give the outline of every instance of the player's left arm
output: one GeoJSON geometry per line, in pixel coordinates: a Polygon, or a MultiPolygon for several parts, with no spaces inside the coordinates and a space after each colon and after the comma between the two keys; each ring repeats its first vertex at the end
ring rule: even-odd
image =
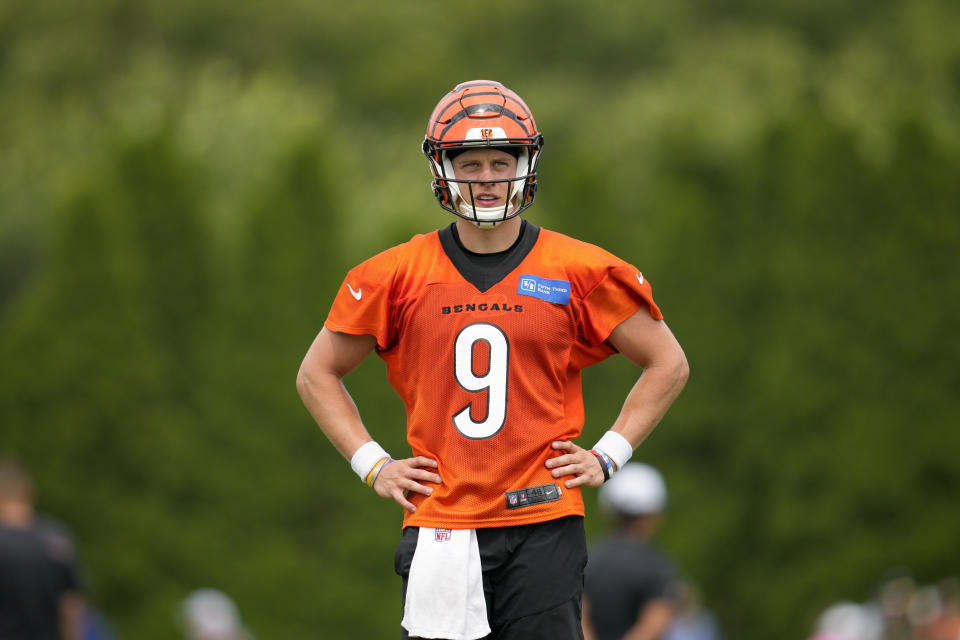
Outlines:
{"type": "MultiPolygon", "coordinates": [[[[643,370],[639,378],[627,396],[620,413],[611,429],[627,440],[633,449],[643,442],[661,420],[684,386],[689,376],[689,366],[682,348],[664,321],[653,319],[646,309],[641,309],[616,327],[606,341],[643,370]]],[[[595,487],[604,483],[603,471],[594,454],[570,441],[557,441],[552,444],[553,448],[566,453],[546,462],[555,478],[571,475],[575,476],[564,483],[569,488],[583,485],[595,487]]]]}

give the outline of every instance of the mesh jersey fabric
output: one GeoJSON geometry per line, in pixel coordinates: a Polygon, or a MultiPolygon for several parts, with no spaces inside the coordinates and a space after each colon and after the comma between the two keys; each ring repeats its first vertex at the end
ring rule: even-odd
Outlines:
{"type": "Polygon", "coordinates": [[[580,435],[584,421],[580,371],[616,352],[605,340],[617,325],[644,307],[656,320],[663,319],[649,284],[634,266],[595,246],[529,224],[540,234],[522,261],[503,278],[482,292],[462,275],[442,246],[438,231],[417,236],[358,265],[347,274],[324,325],[331,331],[376,337],[378,355],[386,362],[389,381],[404,402],[407,418],[407,439],[414,454],[437,459],[442,482],[429,497],[410,493],[417,512],[405,512],[404,526],[477,528],[526,524],[584,513],[580,490],[562,488],[560,500],[508,510],[505,492],[555,482],[544,463],[558,454],[550,447],[553,440],[572,440],[580,435]],[[522,278],[529,284],[531,277],[568,284],[569,298],[566,302],[541,295],[526,295],[520,288],[522,278]]]}

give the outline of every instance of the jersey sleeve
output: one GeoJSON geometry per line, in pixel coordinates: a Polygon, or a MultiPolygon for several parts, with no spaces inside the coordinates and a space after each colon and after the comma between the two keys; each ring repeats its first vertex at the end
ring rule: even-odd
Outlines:
{"type": "Polygon", "coordinates": [[[377,259],[379,256],[358,265],[348,273],[337,293],[325,323],[325,327],[332,331],[357,335],[371,335],[376,338],[378,348],[382,350],[389,348],[395,340],[390,306],[391,285],[395,270],[389,260],[377,259]]]}
{"type": "Polygon", "coordinates": [[[645,308],[655,320],[663,320],[663,315],[653,298],[652,287],[639,270],[627,263],[608,266],[600,282],[583,298],[581,317],[583,335],[590,345],[597,345],[605,341],[616,327],[639,310],[645,308]]]}

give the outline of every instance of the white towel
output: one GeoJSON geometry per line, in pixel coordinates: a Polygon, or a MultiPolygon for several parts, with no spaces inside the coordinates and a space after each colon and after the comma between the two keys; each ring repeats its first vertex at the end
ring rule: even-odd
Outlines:
{"type": "Polygon", "coordinates": [[[412,637],[455,640],[476,640],[489,634],[491,630],[488,623],[482,580],[482,570],[476,533],[475,529],[438,529],[421,527],[408,579],[402,625],[412,637]]]}

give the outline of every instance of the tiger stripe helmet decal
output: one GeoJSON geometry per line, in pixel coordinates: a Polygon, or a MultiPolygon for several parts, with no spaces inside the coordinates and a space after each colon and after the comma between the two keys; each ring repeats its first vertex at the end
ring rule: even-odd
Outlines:
{"type": "Polygon", "coordinates": [[[517,215],[533,204],[537,187],[537,167],[543,140],[531,111],[520,96],[497,81],[475,80],[459,84],[442,98],[431,114],[422,148],[429,162],[433,178],[432,186],[436,199],[442,208],[483,227],[491,227],[517,215]],[[488,209],[466,204],[461,194],[459,185],[474,182],[455,179],[448,155],[454,152],[477,147],[509,148],[518,158],[517,176],[511,179],[510,196],[505,206],[488,209]]]}

